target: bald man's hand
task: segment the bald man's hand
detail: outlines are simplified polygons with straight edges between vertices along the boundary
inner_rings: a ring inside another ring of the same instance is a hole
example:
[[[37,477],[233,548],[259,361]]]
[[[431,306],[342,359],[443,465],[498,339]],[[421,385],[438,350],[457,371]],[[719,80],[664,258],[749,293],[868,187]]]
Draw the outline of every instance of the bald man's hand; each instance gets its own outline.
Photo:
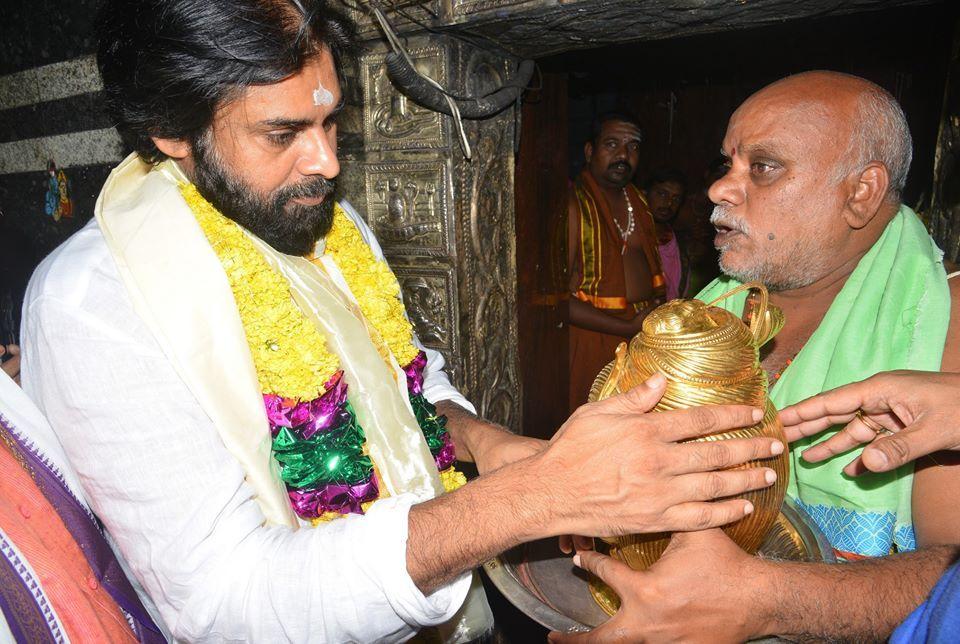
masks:
[[[596,552],[579,552],[574,558],[574,564],[597,576],[615,591],[621,600],[620,610],[609,620],[591,632],[575,634],[550,633],[549,641],[554,644],[596,644],[620,642],[743,642],[757,635],[751,624],[752,613],[768,592],[766,581],[767,563],[756,557],[749,556],[720,530],[708,530],[699,532],[674,534],[662,557],[646,571],[637,571],[610,557]]]
[[[936,451],[960,449],[960,374],[932,372],[894,371],[878,374],[868,379],[823,393],[784,409],[779,413],[787,438],[790,442],[819,433],[835,425],[846,424],[843,429],[828,439],[804,451],[802,457],[809,462],[819,462],[863,444],[869,445],[845,467],[844,473],[855,476],[867,470],[877,472],[889,471]],[[859,409],[870,420],[886,428],[884,432],[877,433],[855,415]]]

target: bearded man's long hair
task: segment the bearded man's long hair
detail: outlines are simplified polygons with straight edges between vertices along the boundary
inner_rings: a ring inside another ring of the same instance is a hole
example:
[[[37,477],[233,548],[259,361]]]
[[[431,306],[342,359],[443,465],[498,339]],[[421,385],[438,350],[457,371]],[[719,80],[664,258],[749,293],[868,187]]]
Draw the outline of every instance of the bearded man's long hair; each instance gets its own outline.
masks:
[[[217,111],[250,86],[274,84],[297,73],[324,48],[331,52],[340,82],[344,65],[353,60],[355,38],[351,21],[321,0],[106,0],[96,21],[99,41],[97,60],[103,83],[106,106],[127,146],[137,152],[146,162],[156,163],[166,158],[150,137],[196,141],[209,128]]]

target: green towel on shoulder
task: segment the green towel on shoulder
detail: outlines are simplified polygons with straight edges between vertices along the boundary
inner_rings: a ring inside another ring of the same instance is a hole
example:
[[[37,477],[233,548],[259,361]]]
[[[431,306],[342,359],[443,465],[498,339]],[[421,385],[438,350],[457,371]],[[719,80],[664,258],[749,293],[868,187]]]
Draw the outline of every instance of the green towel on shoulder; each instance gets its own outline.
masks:
[[[873,247],[864,255],[827,312],[822,322],[770,391],[771,400],[779,409],[821,392],[869,377],[877,372],[898,369],[939,371],[950,317],[950,296],[940,251],[912,209],[902,206]],[[835,433],[840,427],[791,445],[791,477],[787,491],[815,520],[840,555],[877,556],[889,554],[894,543],[900,551],[916,548],[911,512],[912,464],[887,474],[867,474],[857,478],[847,477],[841,470],[861,448],[814,465],[800,459],[801,451]],[[707,302],[741,285],[732,278],[722,277],[709,284],[697,297]],[[742,314],[746,293],[726,299],[718,305],[738,314]]]

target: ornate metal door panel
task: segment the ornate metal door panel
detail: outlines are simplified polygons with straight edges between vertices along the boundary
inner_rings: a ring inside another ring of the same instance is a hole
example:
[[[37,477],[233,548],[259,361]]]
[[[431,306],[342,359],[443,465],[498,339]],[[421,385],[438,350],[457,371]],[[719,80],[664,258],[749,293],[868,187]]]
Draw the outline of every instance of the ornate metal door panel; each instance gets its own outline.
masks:
[[[451,230],[447,194],[448,173],[445,159],[436,159],[427,161],[368,163],[365,174],[368,217],[384,250],[389,254],[446,257],[454,250],[450,242]]]
[[[374,53],[363,57],[361,61],[364,96],[365,148],[369,151],[396,150],[414,150],[428,148],[442,148],[448,145],[449,119],[418,105],[396,90],[386,73],[385,53]],[[433,45],[410,48],[409,53],[417,69],[443,84],[447,82],[447,48]]]
[[[521,391],[517,352],[517,321],[515,223],[513,190],[515,114],[512,108],[488,120],[468,122],[466,131],[475,157],[469,162],[458,154],[453,162],[457,181],[457,245],[460,301],[463,314],[459,327],[463,336],[464,382],[486,417],[515,429],[521,426]],[[469,95],[482,95],[503,84],[514,64],[485,52],[460,45],[454,49],[454,69],[462,89]]]
[[[398,92],[386,75],[384,46],[376,45],[361,59],[360,77],[363,93],[363,147],[356,154],[362,160],[364,211],[399,279],[408,312],[423,343],[444,353],[455,383],[476,406],[481,415],[515,429],[520,427],[520,380],[518,376],[514,199],[513,190],[514,109],[509,109],[490,120],[466,122],[466,133],[473,150],[473,161],[466,161],[455,137],[451,118],[420,107]],[[457,93],[480,95],[505,82],[516,62],[472,48],[464,43],[432,35],[410,39],[409,51],[418,68]],[[354,192],[359,187],[356,177],[349,182]]]

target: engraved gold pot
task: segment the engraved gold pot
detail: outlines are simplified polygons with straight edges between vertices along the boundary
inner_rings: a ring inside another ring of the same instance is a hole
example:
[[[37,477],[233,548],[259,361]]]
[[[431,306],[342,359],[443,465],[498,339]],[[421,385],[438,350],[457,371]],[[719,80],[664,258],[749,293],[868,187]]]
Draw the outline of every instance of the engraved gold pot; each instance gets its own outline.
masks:
[[[697,300],[674,300],[655,309],[645,320],[641,332],[618,348],[616,358],[601,371],[591,389],[590,400],[595,401],[626,391],[642,383],[654,373],[662,373],[667,379],[666,392],[654,411],[679,409],[712,404],[745,404],[764,409],[765,415],[760,423],[752,427],[719,433],[694,440],[705,441],[744,437],[769,436],[786,443],[776,410],[767,397],[767,377],[759,362],[759,348],[779,331],[783,324],[782,311],[769,304],[766,288],[752,282],[726,294],[724,298],[747,288],[753,291],[748,301],[749,325],[728,311]],[[739,495],[753,503],[755,512],[724,528],[729,537],[749,553],[755,553],[776,521],[783,501],[789,473],[787,451],[777,457],[749,462],[731,470],[767,466],[777,473],[777,482],[768,488]],[[659,558],[669,542],[669,534],[633,535],[608,540],[611,555],[636,569],[646,569]]]

